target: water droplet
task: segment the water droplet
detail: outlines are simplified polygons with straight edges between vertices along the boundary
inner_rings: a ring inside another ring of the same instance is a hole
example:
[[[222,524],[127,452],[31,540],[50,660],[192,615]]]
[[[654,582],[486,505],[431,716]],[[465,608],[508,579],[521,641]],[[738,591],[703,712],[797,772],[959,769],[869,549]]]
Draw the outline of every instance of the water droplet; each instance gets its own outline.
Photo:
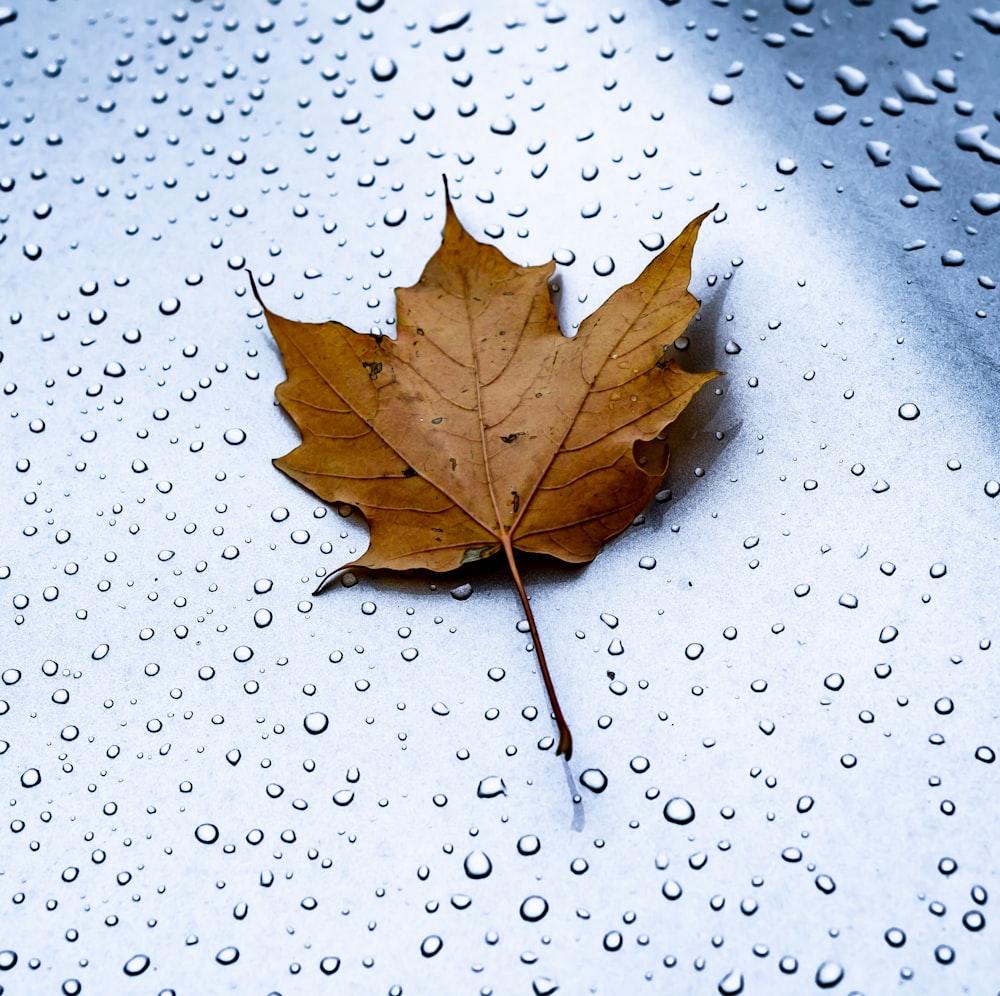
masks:
[[[607,276],[614,272],[615,267],[615,263],[612,257],[608,255],[603,255],[594,260],[593,267],[595,273],[600,276]]]
[[[480,879],[488,877],[494,868],[489,857],[483,851],[475,850],[469,853],[464,860],[464,869],[467,876],[472,879]]]
[[[818,967],[815,978],[816,985],[822,988],[833,988],[841,982],[845,974],[842,966],[835,962],[831,961],[825,961]]]
[[[549,904],[542,896],[536,895],[530,895],[522,903],[520,907],[520,915],[525,921],[532,922],[536,922],[545,917],[549,910]]]
[[[732,970],[721,979],[718,984],[718,992],[724,996],[739,996],[744,990],[744,978],[742,974],[736,970]]]
[[[861,70],[849,65],[841,65],[835,72],[835,78],[840,84],[845,93],[851,96],[861,96],[868,87],[868,79]]]
[[[650,556],[642,556],[638,562],[638,566],[642,569],[647,570],[653,570],[656,566],[656,559]]]
[[[907,179],[914,188],[922,192],[938,191],[942,189],[942,184],[926,167],[915,165],[911,165],[907,172]]]
[[[972,207],[979,213],[985,216],[993,214],[1000,210],[1000,193],[992,192],[982,192],[974,194],[970,202]]]
[[[499,776],[494,775],[483,778],[479,783],[477,791],[477,795],[481,798],[493,798],[497,796],[507,794],[507,789],[503,779]]]
[[[685,825],[691,823],[695,817],[695,810],[691,803],[686,799],[679,796],[675,796],[668,800],[663,811],[664,818],[669,822],[680,825]]]
[[[833,879],[828,875],[824,874],[816,875],[815,884],[818,889],[825,894],[831,894],[836,890],[836,885]]]
[[[503,135],[508,135],[513,134],[516,129],[516,125],[513,119],[508,115],[503,115],[491,121],[490,129],[494,134]]]
[[[732,102],[733,98],[733,93],[732,89],[728,84],[720,83],[716,83],[711,88],[708,95],[710,101],[718,105],[726,105]]]
[[[144,954],[136,954],[127,960],[123,967],[124,973],[129,976],[137,976],[146,971],[151,962],[148,956]]]
[[[902,947],[906,942],[906,936],[904,931],[897,927],[891,927],[885,931],[884,938],[887,944],[895,948]]]
[[[234,446],[242,444],[246,439],[246,432],[240,428],[229,428],[223,433],[223,437],[226,443]]]
[[[602,942],[604,949],[610,952],[617,951],[621,949],[624,940],[621,931],[613,930],[605,934]]]
[[[949,249],[942,253],[941,258],[942,265],[950,267],[955,267],[962,266],[965,261],[964,253],[957,249]]]
[[[437,935],[428,935],[422,942],[420,946],[420,951],[423,956],[427,958],[433,957],[439,953],[443,946],[443,941],[441,937]]]
[[[928,104],[936,103],[938,99],[937,91],[925,84],[916,73],[905,69],[895,83],[895,88],[904,101],[913,103]]]
[[[384,55],[379,55],[373,62],[371,68],[372,75],[377,81],[384,82],[391,80],[397,75],[398,68],[394,60],[389,57]]]
[[[207,844],[213,844],[218,840],[219,834],[219,829],[215,824],[209,823],[204,823],[197,826],[194,833],[196,838],[200,843]]]
[[[824,125],[835,125],[841,121],[846,116],[846,108],[838,104],[832,103],[817,107],[814,112],[814,116],[815,120]]]
[[[180,301],[175,297],[169,297],[159,302],[159,310],[163,315],[167,316],[175,314],[180,309]]]
[[[675,901],[681,897],[683,890],[679,882],[673,879],[667,879],[664,883],[661,889],[663,895],[667,900]]]
[[[530,856],[536,854],[540,849],[540,842],[538,837],[533,834],[522,835],[517,842],[517,849],[520,854],[526,856]]]
[[[797,163],[789,157],[783,157],[778,159],[776,166],[777,171],[783,175],[789,175],[793,174],[797,171],[798,167]]]
[[[326,713],[318,711],[307,714],[303,720],[303,724],[306,731],[311,734],[316,735],[325,732],[329,724],[329,719]]]
[[[239,958],[240,954],[238,949],[234,946],[227,946],[220,950],[216,956],[216,961],[222,965],[229,965],[235,963]]]
[[[866,152],[873,164],[877,167],[889,165],[891,161],[891,150],[889,144],[883,141],[869,141],[866,145]]]
[[[697,660],[702,654],[704,650],[704,646],[699,643],[691,643],[686,646],[685,651],[685,656],[690,660]]]
[[[890,26],[890,31],[904,42],[908,47],[919,47],[926,44],[928,37],[928,30],[925,26],[918,24],[910,18],[902,17],[893,20]]]
[[[601,769],[595,768],[588,768],[581,772],[579,779],[580,783],[596,794],[602,793],[607,788],[608,782],[607,776]]]

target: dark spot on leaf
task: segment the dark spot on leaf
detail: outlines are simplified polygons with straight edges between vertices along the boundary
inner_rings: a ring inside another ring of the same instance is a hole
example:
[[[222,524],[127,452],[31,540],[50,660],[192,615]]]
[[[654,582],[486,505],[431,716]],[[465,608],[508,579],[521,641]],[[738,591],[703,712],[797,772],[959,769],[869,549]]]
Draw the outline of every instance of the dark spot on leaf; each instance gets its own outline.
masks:
[[[511,493],[512,497],[512,511],[516,514],[519,508],[520,504],[520,497],[518,491],[512,489]]]
[[[402,471],[402,476],[406,478],[417,476],[416,470],[412,466],[408,466]]]
[[[501,437],[502,442],[508,444],[512,443],[525,434],[522,432],[516,432],[505,436]]]
[[[383,368],[382,363],[377,361],[362,361],[362,366],[369,371],[369,376],[372,381],[377,379]]]
[[[437,425],[441,424],[444,420],[443,417],[437,417],[431,420],[432,424]]]

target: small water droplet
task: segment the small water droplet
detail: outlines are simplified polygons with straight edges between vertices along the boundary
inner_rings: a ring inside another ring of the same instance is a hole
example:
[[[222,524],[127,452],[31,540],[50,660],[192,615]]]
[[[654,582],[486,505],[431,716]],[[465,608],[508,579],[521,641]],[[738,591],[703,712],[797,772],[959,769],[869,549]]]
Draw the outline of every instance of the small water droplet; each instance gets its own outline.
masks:
[[[815,120],[824,125],[835,125],[841,121],[846,116],[846,108],[838,104],[832,103],[817,107],[814,112],[814,116]]]
[[[140,975],[147,970],[151,962],[150,958],[144,954],[136,954],[127,960],[123,967],[124,973],[128,976],[136,976]]]
[[[607,776],[601,769],[595,768],[589,768],[580,773],[579,779],[580,783],[596,794],[600,794],[607,788],[608,782]]]
[[[835,72],[835,78],[840,84],[845,93],[851,96],[861,96],[868,87],[868,80],[866,76],[861,70],[849,65],[841,65]]]
[[[479,783],[477,790],[477,795],[481,798],[493,798],[498,796],[507,794],[507,789],[503,779],[499,776],[494,775],[483,778]]]
[[[541,846],[539,839],[535,834],[526,834],[519,838],[517,845],[517,849],[520,854],[524,856],[530,856],[539,852]]]
[[[738,996],[744,992],[744,978],[742,974],[736,970],[732,970],[721,979],[718,984],[718,992],[724,996]]]
[[[429,958],[433,957],[439,953],[443,946],[443,941],[440,936],[432,934],[424,938],[420,946],[420,952],[425,958]]]
[[[838,985],[842,980],[845,974],[842,966],[836,962],[830,961],[825,961],[818,967],[815,978],[816,985],[823,989],[832,988]]]
[[[716,83],[711,88],[708,95],[710,101],[718,105],[726,105],[732,102],[733,98],[733,93],[732,89],[728,84],[720,83]]]
[[[378,81],[383,82],[393,79],[397,75],[398,68],[394,60],[385,55],[381,55],[376,58],[372,64],[371,69],[372,76]]]
[[[219,839],[219,829],[214,823],[204,823],[197,826],[194,833],[197,840],[203,844],[213,844]]]
[[[549,905],[547,901],[544,897],[537,895],[530,895],[522,903],[520,907],[520,915],[525,921],[532,922],[536,922],[545,917],[549,910]]]

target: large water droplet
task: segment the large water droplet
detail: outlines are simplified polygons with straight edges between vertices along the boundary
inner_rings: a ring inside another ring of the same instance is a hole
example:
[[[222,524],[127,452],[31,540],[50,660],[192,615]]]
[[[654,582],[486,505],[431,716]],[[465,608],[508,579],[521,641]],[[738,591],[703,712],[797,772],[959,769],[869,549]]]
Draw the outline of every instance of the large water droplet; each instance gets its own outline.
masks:
[[[691,803],[686,799],[679,796],[675,796],[668,800],[663,811],[664,818],[669,822],[680,825],[685,825],[691,823],[695,817],[695,810]]]
[[[839,964],[832,961],[825,961],[818,967],[815,978],[816,985],[822,988],[832,988],[840,983],[844,977],[844,968]]]
[[[464,861],[464,869],[467,876],[472,879],[480,879],[485,878],[490,875],[493,869],[492,863],[489,857],[482,851],[478,850],[474,850],[467,855]]]

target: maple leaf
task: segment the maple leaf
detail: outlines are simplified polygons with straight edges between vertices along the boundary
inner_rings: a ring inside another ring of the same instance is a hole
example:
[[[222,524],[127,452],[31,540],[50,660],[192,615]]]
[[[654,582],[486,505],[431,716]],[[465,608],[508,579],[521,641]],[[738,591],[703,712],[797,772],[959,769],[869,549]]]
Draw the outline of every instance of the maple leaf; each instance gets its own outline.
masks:
[[[397,289],[397,339],[357,333],[338,322],[304,323],[273,314],[252,287],[283,357],[287,379],[276,388],[276,397],[298,427],[303,442],[273,464],[324,500],[357,506],[369,522],[370,546],[351,566],[448,571],[503,551],[516,584],[559,732],[557,754],[572,755],[572,738],[557,699],[530,605],[514,557],[514,550],[546,554],[574,564],[592,560],[606,540],[625,529],[649,502],[666,470],[669,452],[663,432],[714,372],[684,372],[666,352],[694,316],[699,303],[688,291],[691,257],[703,214],[697,218],[629,284],[619,289],[569,337],[562,336],[548,286],[555,263],[521,267],[467,233],[453,210],[446,188],[446,217],[442,242],[414,286]]]

